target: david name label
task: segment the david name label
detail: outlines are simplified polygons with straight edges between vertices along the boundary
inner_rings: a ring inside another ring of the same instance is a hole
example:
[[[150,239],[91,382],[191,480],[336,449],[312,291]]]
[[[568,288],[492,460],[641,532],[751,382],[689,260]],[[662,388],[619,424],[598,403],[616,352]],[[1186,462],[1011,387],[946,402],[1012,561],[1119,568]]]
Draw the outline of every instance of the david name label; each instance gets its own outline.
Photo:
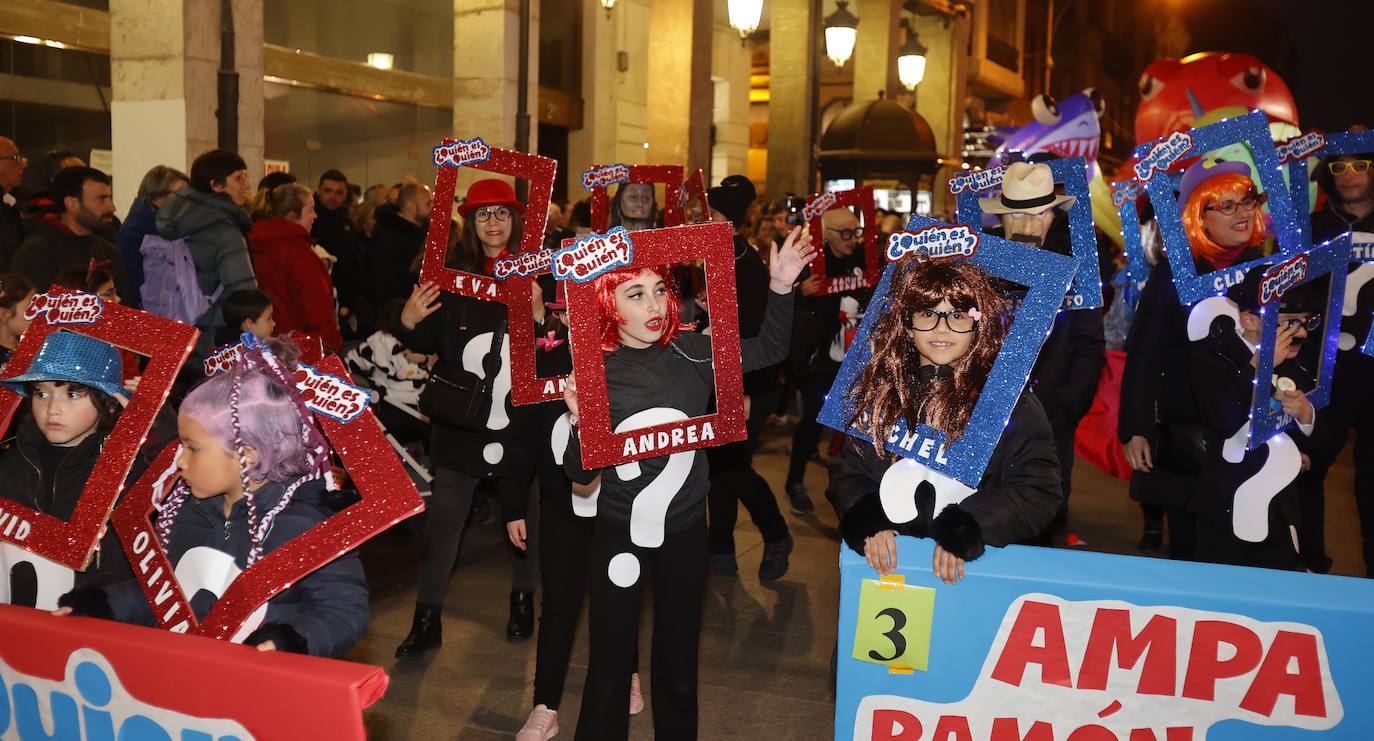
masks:
[[[629,233],[622,227],[618,226],[603,234],[592,234],[578,240],[570,247],[560,250],[554,254],[552,267],[555,278],[561,280],[570,278],[576,282],[585,282],[614,268],[628,264],[632,261],[633,247]]]
[[[952,195],[956,195],[966,190],[973,192],[982,192],[1000,186],[1006,170],[1004,165],[991,168],[963,173],[952,178],[949,182],[949,191]]]
[[[1155,144],[1134,167],[1136,179],[1142,182],[1150,180],[1156,172],[1164,172],[1192,149],[1194,141],[1190,132],[1180,131],[1172,134],[1167,138]]]
[[[94,323],[103,313],[104,303],[96,294],[78,293],[46,293],[35,296],[25,310],[24,315],[26,320],[32,321],[40,316],[45,315],[49,325],[65,324],[73,325]]]
[[[12,511],[8,511],[0,505],[0,532],[5,538],[14,542],[22,542],[27,539],[31,531],[31,523]],[[10,575],[6,574],[2,577],[8,579]]]
[[[311,410],[345,423],[350,422],[358,417],[366,409],[369,397],[365,391],[335,376],[323,373],[308,365],[300,365],[292,378],[307,407]]]
[[[914,253],[923,253],[934,259],[954,257],[971,257],[976,253],[980,239],[978,234],[967,225],[940,226],[932,225],[914,232],[902,231],[890,235],[887,246],[887,256],[890,261],[895,261]]]
[[[490,158],[491,150],[480,137],[442,144],[435,147],[433,155],[433,162],[435,166],[461,167],[486,161]]]
[[[627,457],[652,452],[664,454],[674,451],[681,446],[714,440],[715,434],[711,422],[689,423],[683,426],[675,427],[670,430],[662,430],[654,432],[645,432],[641,434],[631,433],[624,440],[622,454]]]
[[[1306,255],[1299,255],[1275,267],[1262,278],[1260,285],[1259,301],[1263,304],[1279,299],[1289,290],[1300,283],[1306,278],[1309,268],[1309,261]]]

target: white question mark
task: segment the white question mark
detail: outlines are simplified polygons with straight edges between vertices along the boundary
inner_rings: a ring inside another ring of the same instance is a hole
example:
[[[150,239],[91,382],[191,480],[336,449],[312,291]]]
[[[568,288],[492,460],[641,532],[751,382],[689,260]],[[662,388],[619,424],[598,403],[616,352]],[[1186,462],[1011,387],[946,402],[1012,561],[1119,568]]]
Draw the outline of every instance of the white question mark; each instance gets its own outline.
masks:
[[[492,383],[492,400],[486,426],[488,430],[504,430],[510,423],[506,411],[505,398],[510,394],[511,384],[509,353],[509,335],[503,335],[500,350],[501,364],[496,376]],[[462,353],[462,367],[480,377],[486,378],[482,360],[490,352],[492,343],[492,331],[476,335],[467,342]],[[482,454],[485,461],[493,465],[500,462],[504,455],[503,445],[495,441],[484,446]]]
[[[1358,295],[1365,285],[1374,279],[1374,263],[1362,263],[1348,274],[1342,311],[1342,316],[1354,316],[1358,309]],[[1341,332],[1339,338],[1339,349],[1347,351],[1356,348],[1357,339],[1349,333]]]
[[[570,438],[571,432],[571,426],[569,420],[569,413],[564,413],[556,421],[553,427],[551,437],[551,447],[556,464],[562,466]],[[571,494],[572,507],[575,516],[586,518],[594,518],[597,513],[597,504],[601,488],[599,484],[588,496],[581,496],[575,493]]]
[[[673,498],[677,495],[691,470],[696,451],[692,450],[670,455],[662,471],[635,496],[632,506],[630,525],[631,542],[641,547],[656,548],[662,545],[666,512]],[[614,432],[619,433],[689,419],[681,410],[663,407],[653,407],[632,415],[618,424]],[[622,587],[629,587],[638,581],[641,569],[638,559],[632,553],[622,552],[611,558],[608,568],[608,575],[613,584]],[[639,478],[641,471],[638,461],[615,466],[616,475],[624,482]]]
[[[912,459],[902,458],[887,469],[880,482],[879,497],[884,512],[890,521],[897,525],[917,519],[919,513],[915,495],[921,482],[928,482],[934,487],[936,494],[931,518],[938,516],[949,505],[959,503],[973,493],[974,489],[927,466]]]
[[[1262,467],[1238,487],[1234,495],[1232,509],[1233,531],[1238,538],[1250,542],[1260,543],[1268,536],[1269,504],[1276,495],[1297,477],[1301,469],[1301,455],[1291,438],[1284,432],[1267,440],[1268,456]],[[1240,430],[1223,444],[1223,458],[1229,463],[1239,463],[1244,459],[1246,443],[1251,428],[1248,421]]]
[[[189,602],[199,591],[207,591],[219,599],[233,582],[242,572],[238,567],[233,556],[225,552],[205,546],[196,546],[185,552],[175,567],[175,576]],[[263,623],[269,605],[265,602],[249,616],[230,639],[234,643],[240,643]]]
[[[8,543],[0,543],[0,603],[12,605],[12,582],[14,569],[21,563],[30,563],[35,573],[37,589],[34,604],[21,605],[42,610],[56,610],[59,598],[74,587],[74,571],[64,566]]]
[[[1211,296],[1195,304],[1189,313],[1187,325],[1187,333],[1190,341],[1198,341],[1206,338],[1210,335],[1213,320],[1223,316],[1230,317],[1234,324],[1234,329],[1238,336],[1242,336],[1238,305],[1224,296]]]

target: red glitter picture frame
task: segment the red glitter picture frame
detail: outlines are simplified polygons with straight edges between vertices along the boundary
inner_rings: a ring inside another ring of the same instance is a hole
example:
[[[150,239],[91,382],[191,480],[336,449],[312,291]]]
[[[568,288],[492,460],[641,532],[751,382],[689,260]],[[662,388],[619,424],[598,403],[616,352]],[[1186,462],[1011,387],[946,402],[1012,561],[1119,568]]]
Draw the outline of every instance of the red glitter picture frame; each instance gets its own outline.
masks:
[[[705,274],[708,304],[711,308],[711,344],[716,392],[716,410],[713,414],[619,433],[612,429],[594,281],[564,281],[569,310],[572,350],[578,391],[579,433],[584,467],[589,470],[739,441],[746,438],[739,328],[735,291],[733,227],[724,221],[632,232],[633,254],[629,267],[649,267],[702,261]],[[624,454],[625,442],[649,434],[667,433],[671,437],[675,431],[698,440],[673,444],[629,455]],[[715,436],[706,442],[695,433],[709,423]]]
[[[90,294],[54,286],[33,300],[49,301],[58,296],[80,296],[99,301],[100,311],[92,323],[51,323],[45,310],[33,318],[5,369],[6,378],[24,374],[48,337],[57,331],[69,331],[94,338],[149,358],[138,386],[105,441],[94,468],[83,489],[71,517],[67,522],[6,499],[0,499],[0,513],[9,515],[0,526],[0,539],[74,570],[84,570],[90,560],[136,456],[200,332],[193,327],[112,302],[100,301]],[[24,397],[0,386],[0,429],[7,428]],[[28,526],[23,538],[19,538],[16,523]]]
[[[435,163],[438,167],[434,184],[433,203],[425,243],[425,251],[420,276],[420,283],[434,282],[442,291],[487,301],[502,301],[503,283],[488,276],[451,269],[445,265],[452,220],[451,206],[454,201],[459,166]],[[492,147],[486,160],[461,165],[475,170],[525,179],[529,182],[529,195],[524,212],[525,218],[521,236],[520,253],[538,251],[542,246],[557,168],[557,161],[548,157]],[[439,147],[459,144],[458,139],[444,138]]]
[[[679,201],[684,211],[683,217],[685,223],[705,223],[713,220],[702,168],[698,168],[684,181]],[[693,221],[688,218],[689,212],[687,208],[693,201],[697,202],[703,217],[700,221]]]
[[[347,424],[318,412],[313,416],[360,494],[362,499],[274,550],[238,575],[202,621],[197,621],[189,606],[189,598],[175,578],[175,570],[158,540],[149,518],[154,508],[153,496],[156,479],[171,466],[178,447],[175,443],[168,446],[114,510],[111,521],[160,628],[228,640],[259,607],[312,572],[342,556],[385,529],[424,510],[424,503],[390,446],[370,407]],[[342,361],[331,354],[315,367],[318,371],[351,381]],[[169,492],[174,475],[165,484]]]
[[[630,179],[624,184],[663,184],[665,188],[664,201],[661,205],[665,227],[671,227],[685,224],[685,214],[680,204],[683,185],[683,175],[684,169],[682,165],[629,165]],[[591,188],[591,228],[593,232],[604,233],[609,229],[611,197],[606,187]],[[603,165],[593,165],[593,170],[603,167]]]
[[[833,193],[834,202],[829,209],[859,207],[864,233],[863,242],[865,266],[860,286],[853,275],[835,276],[826,274],[826,262],[824,246],[824,231],[822,213],[808,220],[808,228],[812,245],[816,250],[816,256],[811,263],[812,275],[822,278],[821,295],[829,295],[858,289],[875,287],[880,279],[883,267],[883,260],[878,242],[878,228],[875,203],[872,188],[867,186]],[[827,194],[813,194],[806,199],[808,206],[823,198]]]
[[[568,375],[539,376],[537,367],[538,341],[533,329],[532,286],[539,276],[552,274],[551,263],[525,275],[512,275],[505,280],[505,295],[507,303],[511,375],[511,401],[514,406],[530,405],[561,399]],[[562,240],[561,247],[569,247],[577,240],[571,238]],[[544,301],[552,301],[552,296],[545,296]]]

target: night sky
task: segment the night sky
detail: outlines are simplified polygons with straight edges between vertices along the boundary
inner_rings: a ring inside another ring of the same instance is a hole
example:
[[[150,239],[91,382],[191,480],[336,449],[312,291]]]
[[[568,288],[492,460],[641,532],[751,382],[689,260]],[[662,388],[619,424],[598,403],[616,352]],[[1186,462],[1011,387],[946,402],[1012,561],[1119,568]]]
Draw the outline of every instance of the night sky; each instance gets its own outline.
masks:
[[[1332,132],[1345,130],[1355,122],[1374,127],[1374,2],[1361,0],[1186,0],[1177,5],[1191,38],[1188,53],[1204,51],[1249,52],[1274,69],[1288,85],[1297,103],[1301,128]]]

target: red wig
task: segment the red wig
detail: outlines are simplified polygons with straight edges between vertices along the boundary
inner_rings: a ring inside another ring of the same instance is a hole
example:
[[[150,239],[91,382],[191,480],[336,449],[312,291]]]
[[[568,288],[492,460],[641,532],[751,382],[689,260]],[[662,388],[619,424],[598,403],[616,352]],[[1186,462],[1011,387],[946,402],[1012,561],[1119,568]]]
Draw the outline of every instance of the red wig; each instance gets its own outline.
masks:
[[[664,312],[665,328],[657,344],[665,347],[678,333],[681,302],[670,265],[649,267],[629,267],[613,270],[595,278],[594,283],[602,350],[608,353],[620,348],[619,327],[627,321],[617,312],[615,304],[615,292],[618,287],[632,280],[645,271],[653,272],[664,280],[667,293],[667,305]]]
[[[854,401],[855,419],[849,420],[870,436],[880,455],[891,429],[899,419],[905,419],[909,430],[921,422],[945,433],[947,445],[961,438],[1007,334],[1009,302],[994,288],[987,274],[969,262],[915,258],[895,274],[883,307],[869,307],[883,312],[878,318],[871,337],[871,356],[849,394]],[[946,299],[958,311],[978,310],[982,317],[976,324],[969,351],[952,364],[953,378],[935,380],[917,390],[912,381],[921,361],[917,347],[908,332],[914,312],[933,309]]]
[[[1217,267],[1226,267],[1217,263],[1217,259],[1238,253],[1245,248],[1259,246],[1266,236],[1262,208],[1257,206],[1251,221],[1251,234],[1246,243],[1237,248],[1227,248],[1215,242],[1207,233],[1204,220],[1206,209],[1209,205],[1215,205],[1228,196],[1240,201],[1249,191],[1256,189],[1254,182],[1247,176],[1236,173],[1226,173],[1216,175],[1199,184],[1192,192],[1182,211],[1182,219],[1192,254],[1196,258],[1202,258]]]

